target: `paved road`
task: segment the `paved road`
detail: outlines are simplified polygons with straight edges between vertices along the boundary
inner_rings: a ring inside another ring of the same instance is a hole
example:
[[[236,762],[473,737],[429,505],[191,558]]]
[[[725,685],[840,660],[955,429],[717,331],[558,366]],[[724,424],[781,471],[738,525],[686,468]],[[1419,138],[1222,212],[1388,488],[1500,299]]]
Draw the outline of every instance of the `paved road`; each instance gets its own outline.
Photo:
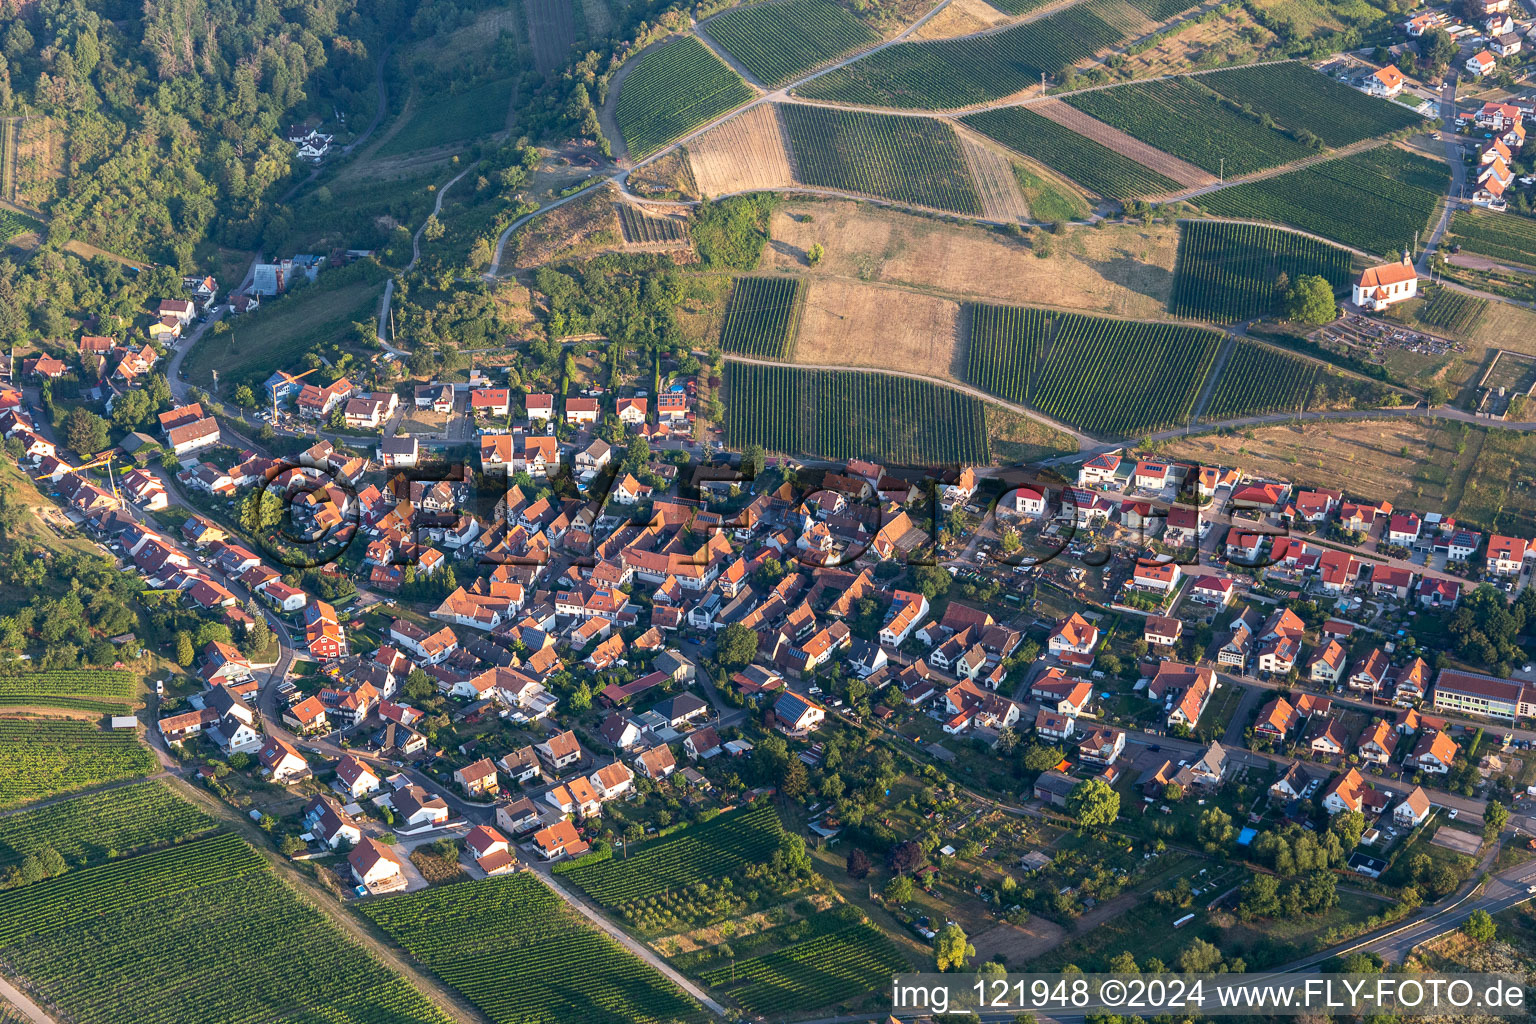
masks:
[[[166,376],[173,398],[177,404],[185,404],[191,386],[181,378],[180,369],[185,357],[192,349],[230,310],[227,302],[216,307],[213,312],[176,346],[167,363]],[[239,285],[229,291],[229,295],[244,291],[253,282],[255,266],[263,260],[259,252],[253,258]]]
[[[41,1007],[2,978],[0,978],[0,1000],[11,1003],[33,1024],[56,1024],[53,1018],[46,1014]]]
[[[472,169],[467,167],[437,190],[434,206],[432,212],[417,229],[412,238],[413,252],[411,260],[403,269],[402,273],[408,273],[414,269],[420,258],[420,241],[428,223],[440,213],[444,199],[448,191]],[[393,275],[387,282],[381,300],[376,326],[376,340],[384,350],[400,358],[407,357],[409,353],[388,343],[385,338],[385,333],[395,282]]]

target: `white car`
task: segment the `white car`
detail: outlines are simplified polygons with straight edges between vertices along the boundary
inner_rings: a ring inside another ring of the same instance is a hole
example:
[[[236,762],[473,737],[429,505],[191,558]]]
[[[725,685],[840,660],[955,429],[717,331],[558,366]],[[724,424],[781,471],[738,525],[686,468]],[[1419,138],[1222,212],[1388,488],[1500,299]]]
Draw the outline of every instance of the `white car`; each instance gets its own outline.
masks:
[[[1453,820],[1457,818],[1459,812],[1459,808],[1452,808],[1449,810],[1448,817],[1449,819]]]
[[[1536,894],[1536,885],[1532,885],[1528,887],[1528,893],[1532,894]]]

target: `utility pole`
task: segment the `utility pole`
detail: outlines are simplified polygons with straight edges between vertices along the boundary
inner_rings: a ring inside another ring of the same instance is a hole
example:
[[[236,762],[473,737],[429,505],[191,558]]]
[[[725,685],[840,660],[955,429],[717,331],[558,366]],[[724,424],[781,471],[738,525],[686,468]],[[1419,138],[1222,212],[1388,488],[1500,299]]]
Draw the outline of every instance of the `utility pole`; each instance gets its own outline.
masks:
[[[1219,184],[1224,184],[1224,156],[1220,158],[1219,171]]]

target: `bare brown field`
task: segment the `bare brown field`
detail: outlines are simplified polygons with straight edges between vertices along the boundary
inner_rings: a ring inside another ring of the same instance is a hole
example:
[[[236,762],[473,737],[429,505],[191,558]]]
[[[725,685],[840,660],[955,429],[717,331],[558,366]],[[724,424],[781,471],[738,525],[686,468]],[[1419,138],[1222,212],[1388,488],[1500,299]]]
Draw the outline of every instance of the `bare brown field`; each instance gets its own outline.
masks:
[[[960,137],[962,151],[981,200],[985,217],[991,220],[1007,222],[1019,222],[1030,217],[1030,210],[1020,189],[1009,159],[994,148],[981,142],[969,133],[961,132]]]
[[[916,40],[927,40],[951,38],[971,34],[995,27],[1010,20],[1010,15],[980,0],[951,0],[950,4],[909,38]]]
[[[693,179],[699,192],[707,196],[717,196],[741,191],[767,189],[791,185],[794,181],[788,154],[788,144],[776,104],[764,103],[750,109],[693,141],[685,147]]]
[[[820,242],[826,255],[810,274],[900,285],[957,298],[1077,309],[1143,319],[1165,318],[1178,242],[1176,226],[1167,225],[1070,228],[1060,236],[1035,231],[1029,241],[1013,240],[985,227],[947,223],[910,213],[846,201],[795,201],[786,201],[773,216],[763,269],[804,269],[806,249]]]
[[[842,280],[815,280],[809,288],[793,361],[805,364],[866,366],[908,371],[949,379],[959,379],[963,369],[962,327],[958,303],[939,297]]]
[[[1122,132],[1059,100],[1047,100],[1030,106],[1030,110],[1076,132],[1189,187],[1197,187],[1215,183],[1217,179],[1196,166],[1148,145]]]
[[[542,265],[556,258],[622,243],[622,233],[615,205],[618,200],[618,189],[610,183],[592,189],[583,197],[535,218],[513,235],[511,240],[515,257],[514,267],[526,267]]]
[[[690,200],[701,198],[699,187],[695,180],[689,160],[681,148],[672,151],[632,173],[626,181],[631,192],[641,196]]]

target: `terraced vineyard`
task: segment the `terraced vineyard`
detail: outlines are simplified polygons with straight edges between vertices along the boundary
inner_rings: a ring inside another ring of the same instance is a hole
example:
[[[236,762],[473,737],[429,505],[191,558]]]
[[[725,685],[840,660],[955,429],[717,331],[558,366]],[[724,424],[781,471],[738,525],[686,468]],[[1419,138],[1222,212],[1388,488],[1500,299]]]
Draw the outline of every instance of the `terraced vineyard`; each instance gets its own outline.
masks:
[[[704,1020],[704,1010],[660,974],[568,909],[549,888],[528,872],[462,883],[366,903],[362,912],[498,1024],[542,1024],[547,1021],[588,1021],[598,1024],[663,1024]]]
[[[814,455],[835,459],[864,458],[919,465],[941,463],[985,464],[988,460],[986,413],[981,400],[923,381],[878,374],[751,365],[733,362],[728,364],[727,444],[734,449],[756,443],[773,452]]]
[[[1123,321],[1077,314],[1055,314],[1055,338],[1032,395],[1032,404],[1047,415],[1101,437],[1125,437],[1186,422],[1222,340],[1216,332],[1180,325]]]
[[[1214,192],[1194,200],[1201,208],[1221,216],[1249,218],[1288,224],[1378,256],[1394,256],[1413,246],[1416,231],[1422,239],[1446,192],[1450,173],[1446,165],[1391,146],[1387,146]]]
[[[1295,61],[1230,69],[1202,75],[1199,82],[1224,96],[1280,123],[1287,129],[1310,132],[1330,147],[1340,147],[1423,123],[1424,119],[1400,103],[1369,96]]]
[[[786,359],[791,354],[803,307],[806,289],[803,279],[783,277],[743,277],[735,281],[722,330],[721,343],[722,350],[761,358]]]
[[[880,37],[845,7],[830,0],[786,0],[733,8],[709,20],[702,28],[762,83],[776,87],[853,51],[877,42]]]
[[[1348,286],[1352,256],[1348,251],[1310,237],[1272,227],[1214,221],[1185,221],[1180,223],[1180,244],[1169,310],[1180,317],[1218,322],[1235,322],[1271,314],[1283,299],[1278,287],[1282,273],[1291,281],[1304,274],[1324,276],[1338,291]]]
[[[274,1021],[335,1024],[448,1024],[449,1018],[392,971],[378,963],[276,877],[264,859],[236,835],[227,833],[77,871],[0,894],[0,957],[66,1017],[81,1024],[257,1024]]]
[[[1280,131],[1228,108],[1215,94],[1191,78],[1172,78],[1079,93],[1063,97],[1066,103],[1148,144],[1214,174],[1223,173],[1229,178],[1267,169],[1312,155],[1313,151]]]
[[[150,781],[66,800],[40,808],[0,818],[0,878],[27,858],[52,848],[74,867],[127,854],[146,847],[178,841],[214,829],[218,823],[191,804],[175,795],[163,782]]]
[[[874,114],[799,104],[784,104],[782,111],[793,152],[797,179],[806,185],[859,192],[887,199],[979,216],[983,209],[953,128],[937,119]]]
[[[970,316],[970,338],[967,356],[967,380],[978,387],[1020,404],[1029,402],[1032,378],[1049,344],[1053,325],[1051,315],[1047,310],[1029,308],[972,304],[968,307]]]
[[[1452,216],[1445,242],[1459,244],[1466,250],[1497,260],[1536,267],[1536,220],[1513,213],[1494,213],[1458,209]]]
[[[784,1015],[857,999],[888,985],[890,976],[911,968],[887,936],[863,920],[851,906],[801,922],[800,938],[773,951],[709,969],[700,976],[707,984],[728,994],[748,1013],[780,1020]]]
[[[619,203],[618,210],[621,227],[626,241],[635,244],[686,244],[689,236],[686,222],[675,218],[651,216],[626,203]]]
[[[1223,369],[1221,377],[1203,414],[1203,420],[1214,421],[1284,411],[1303,411],[1311,398],[1313,386],[1322,369],[1321,364],[1250,341],[1238,340]]]
[[[46,797],[69,793],[108,782],[151,774],[159,766],[154,756],[130,730],[105,731],[90,723],[70,720],[30,720],[0,719],[0,809]]]
[[[642,56],[621,85],[614,113],[630,155],[640,159],[725,112],[754,98],[752,89],[695,36],[684,36]]]
[[[1480,320],[1489,307],[1489,300],[1439,286],[1438,288],[1421,289],[1421,294],[1425,294],[1426,301],[1417,314],[1418,321],[1427,326],[1462,333],[1469,332]]]
[[[121,714],[130,710],[137,703],[139,686],[136,677],[130,672],[107,670],[64,670],[0,676],[0,707],[37,706],[81,710],[105,714]]]
[[[1015,106],[998,108],[962,118],[966,124],[1015,151],[1030,156],[1105,198],[1122,200],[1176,191],[1180,188],[1179,183],[1024,107]]]
[[[1094,12],[1092,3],[1070,6],[1057,13],[998,32],[926,42],[905,42],[879,50],[849,65],[823,75],[796,90],[805,97],[903,109],[949,109],[992,101],[1039,84],[1041,74],[1056,76],[1066,67],[1120,42],[1125,34]]]

